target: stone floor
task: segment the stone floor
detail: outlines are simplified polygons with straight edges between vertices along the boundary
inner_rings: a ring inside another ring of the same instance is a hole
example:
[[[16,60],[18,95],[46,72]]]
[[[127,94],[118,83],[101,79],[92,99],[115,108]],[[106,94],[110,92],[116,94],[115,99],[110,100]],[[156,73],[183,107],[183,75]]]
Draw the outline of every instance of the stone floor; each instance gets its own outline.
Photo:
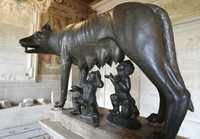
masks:
[[[42,129],[39,123],[31,123],[33,124],[28,124],[14,127],[3,129],[0,130],[0,139],[53,139],[47,132]]]
[[[38,105],[36,106],[20,108],[22,107],[14,107],[0,110],[0,139],[52,139],[48,133],[43,130],[38,122],[39,120],[44,119],[49,117],[50,108],[51,110],[52,106],[50,105]]]
[[[0,129],[4,129],[6,128],[18,126],[25,125],[30,123],[34,123],[42,119],[45,119],[49,117],[49,114],[52,107],[51,105],[38,105],[36,106],[20,108],[22,107],[16,107],[4,109],[0,110]]]

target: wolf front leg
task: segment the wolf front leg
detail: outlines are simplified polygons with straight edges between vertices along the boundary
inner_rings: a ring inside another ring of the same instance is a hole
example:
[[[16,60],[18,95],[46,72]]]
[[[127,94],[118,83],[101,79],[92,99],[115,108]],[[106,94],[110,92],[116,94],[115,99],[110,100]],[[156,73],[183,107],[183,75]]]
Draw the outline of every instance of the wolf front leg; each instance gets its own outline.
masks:
[[[66,100],[67,99],[68,85],[69,78],[71,67],[72,62],[70,58],[64,59],[64,57],[61,61],[61,90],[60,101],[55,104],[55,107],[62,108],[63,108]]]

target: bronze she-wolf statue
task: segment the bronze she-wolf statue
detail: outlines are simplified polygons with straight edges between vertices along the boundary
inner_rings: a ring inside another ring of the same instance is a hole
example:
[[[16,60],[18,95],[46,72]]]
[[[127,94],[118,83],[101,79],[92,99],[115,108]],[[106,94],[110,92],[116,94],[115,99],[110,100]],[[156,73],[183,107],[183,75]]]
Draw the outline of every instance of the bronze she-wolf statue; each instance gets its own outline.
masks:
[[[100,67],[106,64],[111,64],[113,61],[118,62],[122,61],[125,55],[129,57],[134,63],[138,65],[145,74],[157,88],[160,96],[160,106],[158,114],[153,114],[148,118],[150,121],[164,123],[161,132],[149,138],[158,139],[174,139],[188,110],[193,111],[193,106],[191,101],[190,94],[186,88],[178,67],[176,57],[174,40],[171,22],[168,15],[165,10],[155,5],[138,3],[125,3],[117,6],[110,11],[106,13],[94,16],[85,21],[67,26],[62,32],[54,33],[49,25],[45,25],[42,30],[35,33],[31,36],[20,40],[20,44],[24,47],[26,53],[47,53],[59,55],[61,59],[62,68],[61,95],[60,101],[57,105],[57,107],[63,107],[67,96],[68,82],[71,65],[74,64],[79,66],[81,73],[81,80],[86,78],[89,70],[95,65]]]

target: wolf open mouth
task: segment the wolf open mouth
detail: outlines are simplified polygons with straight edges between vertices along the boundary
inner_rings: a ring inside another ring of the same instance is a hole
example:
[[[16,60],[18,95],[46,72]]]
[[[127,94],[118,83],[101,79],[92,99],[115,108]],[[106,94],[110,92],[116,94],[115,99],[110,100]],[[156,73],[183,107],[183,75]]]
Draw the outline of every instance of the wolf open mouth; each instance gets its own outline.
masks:
[[[36,52],[37,48],[31,48],[25,47],[25,52],[28,53],[32,53]]]
[[[21,46],[25,48],[25,52],[28,53],[35,53],[39,52],[40,46],[34,43],[29,39],[28,38],[24,38],[24,39],[19,40],[19,42],[21,45]]]

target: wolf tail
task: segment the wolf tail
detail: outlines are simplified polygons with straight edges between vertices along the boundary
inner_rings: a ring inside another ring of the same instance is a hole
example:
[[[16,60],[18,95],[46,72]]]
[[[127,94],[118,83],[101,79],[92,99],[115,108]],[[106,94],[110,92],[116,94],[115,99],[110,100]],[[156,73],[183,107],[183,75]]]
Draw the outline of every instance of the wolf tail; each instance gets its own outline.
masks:
[[[154,13],[160,21],[160,24],[163,29],[162,30],[163,41],[165,48],[167,57],[170,65],[174,71],[175,73],[175,75],[178,80],[179,84],[183,85],[181,86],[185,88],[185,84],[181,75],[180,72],[177,62],[175,47],[174,38],[172,27],[171,21],[166,11],[163,9],[155,5],[149,4],[146,5],[150,8],[151,8]],[[190,98],[188,106],[188,110],[192,111],[192,112],[194,111],[194,107],[192,102],[191,99],[189,91],[186,89],[184,89],[186,93]]]

